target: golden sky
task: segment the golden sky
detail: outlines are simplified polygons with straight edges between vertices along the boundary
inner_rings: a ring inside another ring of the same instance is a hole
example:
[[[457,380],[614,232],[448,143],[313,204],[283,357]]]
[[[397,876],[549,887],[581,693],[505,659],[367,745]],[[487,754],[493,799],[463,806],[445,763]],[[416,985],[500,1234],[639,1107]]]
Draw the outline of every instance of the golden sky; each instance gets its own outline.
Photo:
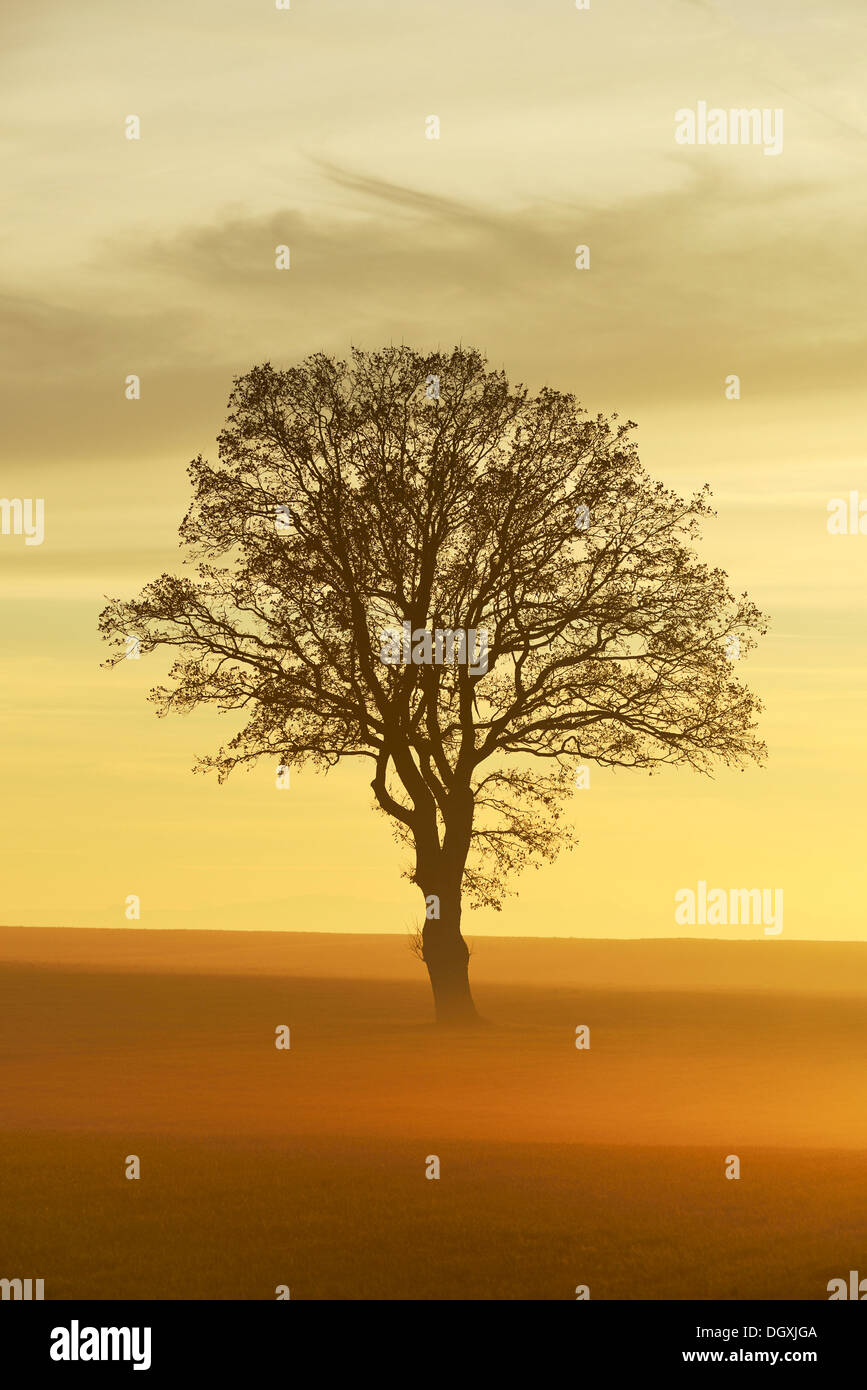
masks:
[[[3,751],[3,923],[123,927],[126,895],[141,895],[141,925],[403,932],[422,915],[383,817],[373,814],[366,768],[298,774],[283,793],[266,765],[223,786],[189,771],[231,728],[211,713],[159,722],[143,696],[167,666],[158,655],[104,672],[95,619],[107,596],[126,596],[178,561],[177,526],[187,504],[186,463],[199,452],[213,457],[233,376],[264,360],[284,367],[310,353],[404,341],[421,349],[471,343],[517,380],[574,391],[586,407],[636,419],[642,460],[654,476],[685,492],[709,481],[720,516],[707,527],[705,552],[772,617],[771,631],[743,672],[764,699],[768,766],[704,781],[694,774],[596,771],[573,805],[582,843],[576,853],[525,877],[503,911],[465,918],[467,934],[721,936],[766,940],[760,928],[676,927],[674,892],[697,884],[784,889],[786,938],[865,938],[862,889],[867,537],[827,534],[828,500],[867,489],[863,411],[865,348],[865,112],[863,68],[867,13],[859,0],[805,6],[786,0],[593,0],[586,12],[563,0],[490,3],[259,3],[13,3],[2,17],[3,287],[3,497],[45,498],[45,543],[0,535]],[[674,112],[698,105],[783,109],[784,149],[677,145]],[[275,270],[276,245],[291,246],[291,271]],[[141,400],[124,399],[127,374],[141,376]],[[590,270],[575,270],[575,245],[590,245]],[[740,376],[741,399],[725,399],[725,378]],[[125,139],[124,121],[137,114],[142,138]],[[429,115],[440,117],[440,140],[424,138]]]

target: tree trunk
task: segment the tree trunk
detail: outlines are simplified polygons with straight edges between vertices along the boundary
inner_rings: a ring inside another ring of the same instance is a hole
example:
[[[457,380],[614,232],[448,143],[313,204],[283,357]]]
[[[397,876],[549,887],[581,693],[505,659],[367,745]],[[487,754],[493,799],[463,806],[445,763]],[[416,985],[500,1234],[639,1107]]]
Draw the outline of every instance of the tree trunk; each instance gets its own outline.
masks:
[[[460,923],[460,891],[455,895],[439,895],[440,919],[426,920],[423,932],[423,958],[427,967],[433,991],[437,1023],[446,1025],[479,1023],[471,993],[468,975],[469,950],[461,934]]]

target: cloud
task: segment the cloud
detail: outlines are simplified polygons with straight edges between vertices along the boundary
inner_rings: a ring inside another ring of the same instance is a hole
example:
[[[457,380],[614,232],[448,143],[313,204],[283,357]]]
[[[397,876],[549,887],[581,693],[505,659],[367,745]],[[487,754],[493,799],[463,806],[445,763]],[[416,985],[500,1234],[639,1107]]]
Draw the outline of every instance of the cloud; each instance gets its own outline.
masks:
[[[857,391],[866,337],[861,228],[823,190],[799,178],[758,184],[729,162],[709,161],[698,151],[677,158],[679,181],[663,191],[627,193],[610,201],[536,200],[512,212],[497,211],[328,163],[318,165],[334,198],[249,216],[241,208],[167,236],[105,238],[90,260],[55,296],[3,295],[3,362],[14,383],[6,407],[6,428],[22,449],[55,448],[82,431],[99,449],[119,429],[123,449],[151,449],[197,430],[212,436],[234,375],[263,359],[285,364],[318,350],[345,352],[351,342],[368,347],[401,340],[427,347],[474,343],[528,384],[575,389],[587,406],[631,414],[649,400],[687,405],[720,394],[724,375],[738,373],[752,398]],[[130,371],[147,378],[133,438],[121,382]],[[275,247],[290,245],[291,270],[275,269]],[[575,269],[576,245],[590,245],[590,270]],[[55,421],[44,419],[46,394],[54,403]]]

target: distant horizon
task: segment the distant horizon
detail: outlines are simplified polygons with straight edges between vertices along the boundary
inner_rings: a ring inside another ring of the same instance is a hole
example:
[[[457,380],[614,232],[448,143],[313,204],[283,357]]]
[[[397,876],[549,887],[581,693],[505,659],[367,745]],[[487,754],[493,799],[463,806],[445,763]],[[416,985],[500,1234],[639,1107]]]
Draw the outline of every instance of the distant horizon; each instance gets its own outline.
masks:
[[[590,940],[632,945],[654,942],[683,945],[691,943],[704,944],[750,945],[772,940],[781,943],[805,945],[830,945],[867,946],[867,940],[852,938],[783,937],[667,936],[615,936],[586,933],[578,935],[539,935],[511,932],[476,931],[467,927],[463,933],[469,941],[478,938],[496,940],[521,940],[529,943],[564,942]],[[201,927],[121,926],[79,925],[0,923],[0,931],[95,931],[127,935],[138,932],[144,935],[159,933],[208,933],[273,936],[280,935],[333,937],[340,936],[409,939],[411,934],[397,930],[379,930],[349,931],[337,928],[321,930],[285,927],[257,928],[205,926]]]

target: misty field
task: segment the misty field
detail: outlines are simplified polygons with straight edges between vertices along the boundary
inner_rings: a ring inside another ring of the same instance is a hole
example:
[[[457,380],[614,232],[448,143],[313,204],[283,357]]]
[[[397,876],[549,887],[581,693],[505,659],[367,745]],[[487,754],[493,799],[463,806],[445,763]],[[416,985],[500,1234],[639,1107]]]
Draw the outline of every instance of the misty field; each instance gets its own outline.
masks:
[[[594,1298],[826,1298],[829,1279],[867,1268],[867,1119],[863,1082],[867,948],[859,944],[478,940],[472,966],[477,1002],[488,1024],[476,1032],[440,1034],[430,1023],[429,986],[402,937],[119,931],[0,929],[2,1062],[0,1276],[45,1278],[46,1298],[274,1298],[279,1284],[301,1299],[571,1299],[582,1283]],[[590,1027],[590,1050],[574,1048],[576,1025]],[[273,1045],[279,1024],[291,1027],[290,1051]],[[130,1154],[142,1160],[139,1181],[123,1175]],[[723,1176],[731,1153],[740,1157],[741,1179]],[[429,1154],[440,1159],[440,1180],[424,1177]]]

